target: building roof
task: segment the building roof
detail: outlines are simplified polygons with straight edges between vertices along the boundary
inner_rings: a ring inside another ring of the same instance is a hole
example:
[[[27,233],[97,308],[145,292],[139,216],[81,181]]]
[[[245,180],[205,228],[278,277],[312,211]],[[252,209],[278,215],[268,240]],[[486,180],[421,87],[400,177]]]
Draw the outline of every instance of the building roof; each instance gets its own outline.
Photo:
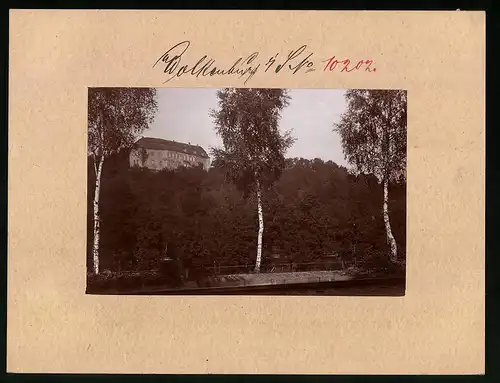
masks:
[[[205,158],[209,158],[209,157],[205,150],[201,147],[197,145],[192,145],[184,143],[157,138],[149,137],[143,137],[134,144],[145,149],[160,150],[166,150],[193,155]]]

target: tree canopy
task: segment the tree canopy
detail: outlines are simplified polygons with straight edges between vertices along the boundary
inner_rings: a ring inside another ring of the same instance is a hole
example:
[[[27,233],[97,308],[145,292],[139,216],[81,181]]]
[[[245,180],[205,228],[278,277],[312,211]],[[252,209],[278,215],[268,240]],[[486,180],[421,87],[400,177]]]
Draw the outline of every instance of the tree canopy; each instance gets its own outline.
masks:
[[[268,185],[279,177],[284,166],[284,154],[293,142],[290,131],[281,132],[278,125],[281,111],[289,104],[289,97],[285,89],[277,89],[226,88],[217,91],[218,103],[218,108],[209,112],[214,121],[216,132],[222,138],[223,148],[211,148],[215,166],[225,169],[227,178],[234,183],[240,189],[248,192],[256,187],[256,180],[263,186]]]
[[[140,134],[146,129],[153,120],[158,108],[156,98],[156,89],[152,88],[89,88],[88,93],[88,153],[96,158],[102,156],[108,156],[132,145]]]
[[[401,181],[406,179],[406,144],[407,122],[407,93],[403,90],[346,90],[347,110],[343,114],[339,123],[335,124],[335,129],[340,135],[345,156],[348,162],[354,165],[357,171],[366,174],[373,174],[381,181],[386,178],[392,181]]]

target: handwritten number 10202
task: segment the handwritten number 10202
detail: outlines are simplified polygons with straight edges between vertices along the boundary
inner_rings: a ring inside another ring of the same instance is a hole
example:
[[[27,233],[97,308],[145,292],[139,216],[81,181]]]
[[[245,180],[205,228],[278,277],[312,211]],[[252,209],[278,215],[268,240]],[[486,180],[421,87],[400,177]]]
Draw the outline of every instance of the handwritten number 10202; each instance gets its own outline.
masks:
[[[340,72],[348,72],[363,70],[367,72],[376,72],[376,68],[372,66],[375,62],[373,60],[369,59],[358,60],[356,64],[350,59],[348,58],[341,60],[335,58],[337,57],[333,56],[323,62],[327,63],[326,64],[323,70],[324,72],[326,71],[331,72],[336,70],[340,70]]]

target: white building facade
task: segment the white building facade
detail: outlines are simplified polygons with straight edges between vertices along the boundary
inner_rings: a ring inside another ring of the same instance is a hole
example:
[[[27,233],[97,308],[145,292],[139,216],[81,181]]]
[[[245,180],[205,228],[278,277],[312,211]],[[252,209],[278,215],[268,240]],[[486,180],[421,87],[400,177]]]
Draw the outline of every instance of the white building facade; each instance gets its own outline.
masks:
[[[194,145],[157,138],[147,137],[143,137],[135,143],[133,148],[130,153],[129,158],[130,167],[144,167],[152,170],[159,171],[165,169],[175,169],[181,166],[190,167],[195,167],[199,166],[208,171],[210,164],[210,158],[204,149],[198,145]]]

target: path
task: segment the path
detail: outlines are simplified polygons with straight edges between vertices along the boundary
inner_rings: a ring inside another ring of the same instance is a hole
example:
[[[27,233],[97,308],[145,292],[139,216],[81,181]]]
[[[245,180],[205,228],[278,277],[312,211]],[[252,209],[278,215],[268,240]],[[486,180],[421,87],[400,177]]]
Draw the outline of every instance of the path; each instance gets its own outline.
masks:
[[[352,279],[353,278],[338,271],[309,271],[307,272],[294,272],[272,273],[240,274],[236,274],[223,276],[219,276],[220,286],[259,286],[281,284],[288,285],[286,284],[309,283],[322,282],[343,281]]]

